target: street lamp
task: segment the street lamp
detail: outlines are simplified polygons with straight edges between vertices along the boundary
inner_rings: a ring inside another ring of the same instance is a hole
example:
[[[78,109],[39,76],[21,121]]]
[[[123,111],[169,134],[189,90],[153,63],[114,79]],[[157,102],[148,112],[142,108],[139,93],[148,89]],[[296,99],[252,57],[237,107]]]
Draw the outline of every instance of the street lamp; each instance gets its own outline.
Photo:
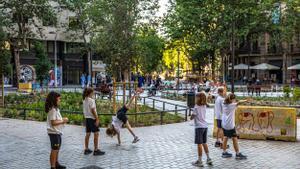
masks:
[[[180,50],[178,47],[177,52],[178,53],[177,60],[177,64],[178,62],[177,69],[177,93],[178,95],[179,87],[179,66],[180,62],[179,64],[180,60],[180,57],[179,59],[180,55]]]
[[[49,34],[55,34],[54,49],[54,69],[55,77],[55,81],[54,84],[56,89],[57,85],[57,32],[49,32]]]

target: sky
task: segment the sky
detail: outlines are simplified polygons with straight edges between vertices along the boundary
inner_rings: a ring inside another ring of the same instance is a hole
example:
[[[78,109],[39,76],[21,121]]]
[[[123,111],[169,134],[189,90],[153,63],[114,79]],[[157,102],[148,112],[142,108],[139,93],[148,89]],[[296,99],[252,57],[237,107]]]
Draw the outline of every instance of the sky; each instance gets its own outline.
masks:
[[[160,10],[159,8],[158,16],[162,17],[164,13],[168,12],[167,11],[168,6],[169,2],[169,0],[159,0]]]

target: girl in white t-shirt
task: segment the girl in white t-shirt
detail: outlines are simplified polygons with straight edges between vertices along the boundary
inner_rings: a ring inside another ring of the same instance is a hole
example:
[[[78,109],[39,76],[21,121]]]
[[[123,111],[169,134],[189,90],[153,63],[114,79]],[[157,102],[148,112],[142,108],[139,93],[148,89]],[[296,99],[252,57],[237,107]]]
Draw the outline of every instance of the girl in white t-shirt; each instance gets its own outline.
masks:
[[[223,112],[222,117],[222,126],[224,134],[223,143],[223,150],[222,157],[224,158],[228,158],[232,157],[232,154],[226,151],[228,138],[232,138],[234,147],[236,154],[236,159],[245,159],[248,157],[239,152],[239,148],[237,134],[235,128],[235,111],[238,105],[242,103],[246,102],[249,100],[244,100],[236,101],[235,96],[233,93],[229,93],[231,94],[228,94],[223,103],[222,108]]]
[[[47,132],[49,136],[51,144],[50,162],[51,168],[52,169],[58,168],[62,169],[67,168],[59,163],[58,160],[58,156],[61,145],[62,140],[61,137],[62,133],[62,129],[67,122],[68,122],[68,118],[62,118],[59,108],[58,108],[60,104],[60,99],[61,97],[59,93],[54,92],[50,92],[47,97],[46,99],[45,106],[45,111],[47,114]]]
[[[194,166],[203,167],[202,158],[202,147],[203,147],[207,157],[207,162],[206,162],[208,165],[212,165],[212,161],[209,156],[209,152],[207,142],[207,136],[208,124],[206,120],[206,109],[208,104],[207,103],[207,97],[205,93],[203,92],[201,92],[196,94],[196,104],[193,110],[193,113],[191,117],[191,120],[194,120],[195,130],[195,144],[197,144],[198,150],[198,160],[192,163]]]
[[[96,108],[96,104],[94,98],[93,100],[94,91],[92,88],[88,87],[89,88],[85,88],[83,94],[83,113],[84,113],[86,129],[85,144],[84,154],[87,155],[93,152],[93,154],[93,155],[98,156],[103,155],[106,153],[105,152],[100,150],[99,147],[98,143],[99,141],[99,120]],[[94,151],[93,151],[90,149],[89,148],[89,139],[92,132],[94,135]]]

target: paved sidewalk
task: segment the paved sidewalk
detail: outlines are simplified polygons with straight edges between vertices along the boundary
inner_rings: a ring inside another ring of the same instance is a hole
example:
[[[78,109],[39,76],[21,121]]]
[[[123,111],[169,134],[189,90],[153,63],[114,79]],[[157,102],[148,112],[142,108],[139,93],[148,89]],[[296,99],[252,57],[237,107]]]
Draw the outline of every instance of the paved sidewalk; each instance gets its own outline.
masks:
[[[194,129],[190,121],[185,123],[147,127],[135,128],[134,130],[141,139],[139,143],[135,144],[131,144],[132,138],[126,130],[122,130],[122,136],[123,144],[120,148],[116,146],[116,139],[107,138],[104,134],[104,129],[101,129],[101,149],[107,152],[105,156],[95,157],[91,155],[87,156],[83,155],[84,127],[80,126],[67,125],[64,129],[63,142],[60,157],[62,163],[67,165],[71,169],[76,169],[91,165],[95,165],[107,169],[109,168],[114,169],[166,169],[170,168],[179,169],[195,169],[191,164],[197,157],[196,147],[193,143],[194,135]],[[49,139],[46,133],[46,122],[41,122],[27,121],[8,119],[0,119],[0,168],[7,169],[42,169],[49,168],[49,156],[50,146]],[[299,158],[300,150],[300,142],[261,141],[245,140],[240,140],[240,147],[242,152],[248,155],[248,159],[244,161],[238,161],[233,158],[229,159],[221,159],[221,150],[213,147],[214,140],[211,135],[211,131],[212,125],[210,125],[208,140],[210,151],[210,155],[214,162],[214,166],[204,168],[228,168],[259,169],[264,168],[277,169],[293,169],[300,168],[300,162]]]

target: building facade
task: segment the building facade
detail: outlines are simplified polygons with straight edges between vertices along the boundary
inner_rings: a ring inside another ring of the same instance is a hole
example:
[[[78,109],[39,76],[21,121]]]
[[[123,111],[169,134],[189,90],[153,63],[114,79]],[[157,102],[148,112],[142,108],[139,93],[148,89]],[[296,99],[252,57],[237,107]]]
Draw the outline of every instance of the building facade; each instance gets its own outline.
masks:
[[[300,64],[300,34],[295,35],[292,43],[282,43],[281,48],[278,42],[275,46],[271,44],[271,37],[267,32],[259,37],[255,40],[250,42],[246,40],[245,41],[241,40],[237,42],[236,47],[236,54],[233,65],[237,65],[242,63],[250,66],[254,66],[263,63],[265,63],[279,67],[281,69],[275,70],[251,70],[253,69],[245,70],[235,70],[234,80],[238,81],[242,81],[243,77],[252,78],[257,78],[262,81],[267,80],[271,82],[282,83],[291,83],[291,79],[294,78],[299,84],[300,78],[300,70],[289,70],[288,67],[298,64]],[[225,68],[231,67],[231,57],[229,53],[229,57],[224,61]],[[231,74],[230,69],[225,69],[227,77],[230,77]]]
[[[35,20],[38,24],[43,36],[39,36],[38,30],[34,27],[30,28],[35,35],[38,35],[32,38],[28,38],[26,42],[26,46],[25,50],[20,51],[20,64],[21,78],[25,76],[25,79],[35,81],[35,71],[34,66],[37,60],[35,56],[34,49],[34,42],[39,41],[43,44],[50,60],[54,64],[57,59],[57,79],[58,84],[66,85],[70,84],[75,85],[80,84],[80,76],[84,73],[89,74],[91,67],[91,63],[90,58],[87,53],[82,52],[82,47],[84,46],[84,42],[81,35],[71,27],[76,27],[76,14],[73,12],[60,5],[56,2],[50,0],[50,4],[55,11],[56,15],[56,22],[50,22]],[[86,35],[86,39],[89,44],[90,37]]]

